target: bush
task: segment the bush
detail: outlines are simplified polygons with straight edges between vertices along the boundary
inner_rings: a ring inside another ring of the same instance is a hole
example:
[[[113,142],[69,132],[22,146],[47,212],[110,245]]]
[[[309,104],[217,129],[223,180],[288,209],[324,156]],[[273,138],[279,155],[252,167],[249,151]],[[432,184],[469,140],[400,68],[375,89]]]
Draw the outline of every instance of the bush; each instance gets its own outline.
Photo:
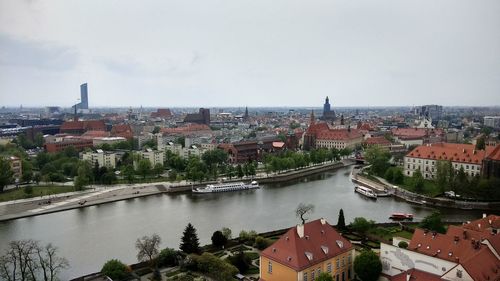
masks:
[[[266,238],[259,236],[258,235],[255,239],[254,245],[253,246],[258,249],[261,250],[265,249],[266,248],[272,244],[272,241]]]
[[[408,247],[408,243],[404,241],[400,241],[398,244],[398,247],[401,248],[406,249]]]
[[[365,218],[361,217],[356,217],[352,223],[350,225],[353,231],[354,230],[356,232],[363,234],[364,234],[374,226],[374,221],[372,220],[366,220]]]
[[[256,231],[250,230],[252,231],[247,231],[243,230],[239,233],[239,237],[240,241],[244,242],[245,241],[252,241],[252,243],[255,239],[255,238],[257,235]]]
[[[158,265],[161,266],[174,266],[178,264],[177,259],[179,253],[175,250],[171,248],[164,248],[166,249],[161,250],[158,257]]]
[[[380,260],[376,253],[370,250],[363,250],[360,255],[355,258],[354,265],[354,269],[358,277],[363,281],[377,281],[382,270],[382,265]]]
[[[238,269],[240,273],[246,273],[250,267],[251,265],[251,259],[243,252],[239,252],[239,253],[233,256],[228,257],[227,260]]]
[[[204,253],[200,256],[196,255],[191,255],[188,257],[192,259],[190,266],[191,267],[195,266],[197,270],[208,275],[208,276],[221,281],[233,281],[233,276],[239,272],[236,267],[218,258],[212,254],[208,253]]]
[[[126,279],[129,274],[129,271],[127,265],[116,259],[113,259],[106,262],[100,272],[114,280],[122,280]]]

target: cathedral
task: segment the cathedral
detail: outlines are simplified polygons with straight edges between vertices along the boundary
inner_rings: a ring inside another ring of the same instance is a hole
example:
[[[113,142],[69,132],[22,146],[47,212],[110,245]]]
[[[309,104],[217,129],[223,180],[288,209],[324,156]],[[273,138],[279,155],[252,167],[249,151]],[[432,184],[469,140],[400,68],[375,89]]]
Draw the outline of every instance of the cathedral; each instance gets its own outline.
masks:
[[[330,121],[332,122],[336,120],[335,110],[331,110],[331,109],[329,101],[329,97],[327,95],[323,108],[323,114],[321,118],[319,119],[326,121]]]

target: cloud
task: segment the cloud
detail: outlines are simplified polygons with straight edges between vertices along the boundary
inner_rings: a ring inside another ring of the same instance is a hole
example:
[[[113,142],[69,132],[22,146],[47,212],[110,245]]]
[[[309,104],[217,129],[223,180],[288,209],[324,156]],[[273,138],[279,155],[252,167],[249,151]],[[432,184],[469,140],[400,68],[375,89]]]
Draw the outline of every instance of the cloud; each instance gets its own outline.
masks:
[[[58,71],[63,71],[73,69],[78,62],[78,53],[72,48],[52,43],[19,39],[0,33],[0,66],[16,66],[32,68],[43,70]]]

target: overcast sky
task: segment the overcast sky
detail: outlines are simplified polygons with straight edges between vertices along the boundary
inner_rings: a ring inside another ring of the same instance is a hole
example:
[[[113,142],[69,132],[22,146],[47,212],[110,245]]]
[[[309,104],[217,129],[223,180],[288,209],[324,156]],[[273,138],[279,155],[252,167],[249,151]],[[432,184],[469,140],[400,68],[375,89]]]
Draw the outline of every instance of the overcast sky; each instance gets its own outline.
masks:
[[[348,0],[344,1],[288,0],[181,0],[177,1],[79,0],[40,1],[34,0],[0,0],[0,106],[44,106],[48,105],[69,106],[79,98],[79,84],[88,82],[90,106],[275,106],[321,106],[326,95],[330,96],[333,106],[369,106],[430,104],[455,105],[500,105],[500,1],[496,0]]]

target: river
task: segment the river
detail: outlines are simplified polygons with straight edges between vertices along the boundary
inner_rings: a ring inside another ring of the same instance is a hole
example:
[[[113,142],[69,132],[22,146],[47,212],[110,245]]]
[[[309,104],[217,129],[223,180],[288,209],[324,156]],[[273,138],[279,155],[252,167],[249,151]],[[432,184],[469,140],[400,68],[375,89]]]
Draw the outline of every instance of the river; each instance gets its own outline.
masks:
[[[235,237],[242,230],[253,230],[261,232],[290,227],[300,222],[295,216],[294,210],[300,202],[315,204],[314,212],[308,216],[312,219],[323,217],[332,224],[336,224],[339,210],[343,208],[347,224],[358,216],[385,223],[392,212],[414,213],[416,221],[421,219],[432,212],[431,208],[413,205],[391,198],[366,199],[353,191],[353,185],[348,178],[352,167],[346,167],[335,171],[327,172],[284,184],[266,185],[257,190],[216,194],[169,194],[151,196],[16,220],[0,223],[0,250],[2,254],[10,240],[33,239],[46,243],[51,242],[60,248],[60,254],[69,260],[71,268],[61,274],[63,280],[98,271],[108,259],[117,258],[126,263],[136,263],[135,240],[141,236],[156,233],[162,237],[161,247],[178,248],[184,227],[191,222],[197,230],[202,245],[208,243],[213,232],[224,227],[230,227]],[[442,209],[442,213],[446,220],[460,221],[478,218],[482,212],[447,209]]]

